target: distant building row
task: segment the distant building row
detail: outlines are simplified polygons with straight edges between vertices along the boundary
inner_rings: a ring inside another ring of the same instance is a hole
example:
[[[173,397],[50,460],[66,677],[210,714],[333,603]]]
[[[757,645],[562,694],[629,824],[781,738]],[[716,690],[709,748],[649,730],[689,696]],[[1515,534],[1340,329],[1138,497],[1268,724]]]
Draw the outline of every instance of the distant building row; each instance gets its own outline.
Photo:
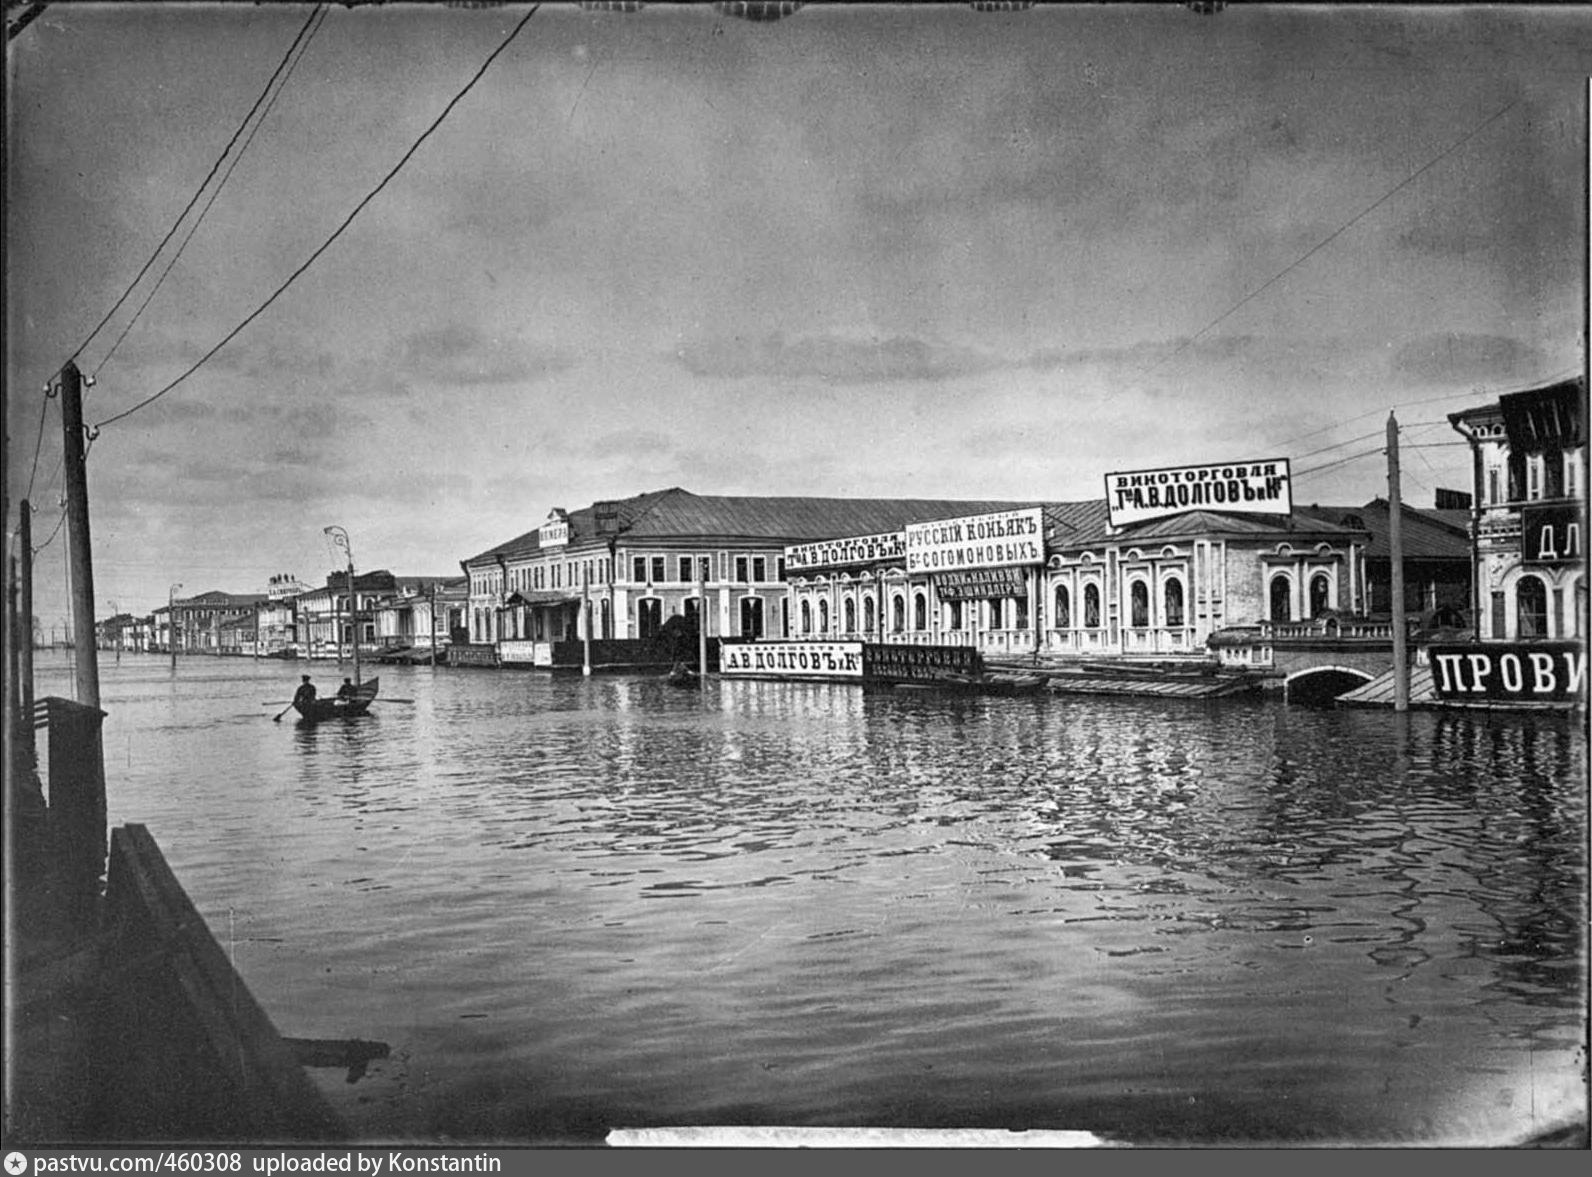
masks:
[[[1213,637],[1236,628],[1298,624],[1322,618],[1385,618],[1392,608],[1388,502],[1332,507],[1294,505],[1286,459],[1108,474],[1106,498],[1079,502],[793,498],[696,495],[677,487],[550,513],[539,527],[462,561],[464,581],[444,584],[374,573],[357,578],[358,631],[363,645],[449,646],[453,662],[551,667],[558,641],[652,640],[674,617],[715,637],[877,641],[974,647],[989,657],[1205,657]],[[1473,490],[1401,512],[1407,613],[1498,641],[1585,637],[1589,625],[1585,557],[1585,384],[1576,380],[1510,395],[1449,419],[1473,447]],[[340,574],[320,590],[291,592],[282,584],[260,601],[213,593],[177,603],[172,611],[178,648],[327,654],[354,635]],[[147,649],[165,645],[157,611]]]
[[[465,637],[466,590],[464,578],[400,577],[382,569],[354,576],[354,605],[352,610],[345,573],[329,573],[325,586],[311,590],[286,573],[271,577],[266,594],[237,594],[215,591],[178,599],[142,618],[123,614],[98,624],[100,647],[134,651],[245,655],[267,657],[296,656],[332,659],[349,650],[355,635],[355,616],[362,649],[446,650],[451,640]]]

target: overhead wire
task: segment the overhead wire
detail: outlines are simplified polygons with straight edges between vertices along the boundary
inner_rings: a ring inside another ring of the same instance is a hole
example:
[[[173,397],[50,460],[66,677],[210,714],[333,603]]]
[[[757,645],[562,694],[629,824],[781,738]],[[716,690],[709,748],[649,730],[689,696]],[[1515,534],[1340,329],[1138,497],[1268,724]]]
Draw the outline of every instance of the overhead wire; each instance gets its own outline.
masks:
[[[1496,395],[1503,389],[1472,388],[1465,390],[1458,390],[1437,396],[1394,403],[1384,408],[1377,408],[1295,436],[1278,443],[1279,447],[1286,446],[1381,413],[1457,399],[1464,397],[1472,399]],[[1544,378],[1524,384],[1510,384],[1509,388],[1544,385],[1554,383],[1578,372],[1579,368],[1568,368]]]
[[[31,500],[36,478],[49,403],[52,398],[47,388],[41,406],[41,410],[30,477],[27,491],[23,498]]]
[[[382,179],[355,207],[326,240],[261,304],[187,369],[164,387],[125,410],[101,421],[91,428],[95,431],[124,419],[158,400],[184,382],[276,301],[342,234],[365,207],[383,190],[477,83],[496,59],[505,51],[540,8],[537,3],[516,25],[493,51],[470,79]]]
[[[320,19],[302,40],[294,42],[299,51],[293,56],[293,46],[289,51],[292,60],[285,72],[280,72],[280,79],[241,146],[212,190],[208,199],[140,305],[94,370],[95,377],[110,360],[157,293],[195,235],[277,102],[291,77],[326,18],[326,8],[322,6],[316,9]]]
[[[317,5],[307,18],[268,81],[199,186],[148,259],[117,301],[72,354],[70,358],[75,360],[88,346],[120,308],[150,269],[177,231],[184,219],[194,206],[269,93],[313,21],[323,6]]]
[[[1470,141],[1518,105],[1520,98],[1507,104],[1429,160],[1269,279],[1244,296],[1187,339],[1148,371],[1153,371],[1174,359],[1228,318],[1323,249],[1426,172]]]

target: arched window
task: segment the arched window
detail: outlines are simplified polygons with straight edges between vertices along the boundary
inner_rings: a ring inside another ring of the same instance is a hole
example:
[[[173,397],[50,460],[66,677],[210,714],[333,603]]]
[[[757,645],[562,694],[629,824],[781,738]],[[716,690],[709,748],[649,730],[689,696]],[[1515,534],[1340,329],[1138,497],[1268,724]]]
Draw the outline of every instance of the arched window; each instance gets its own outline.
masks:
[[[904,598],[898,594],[893,597],[892,621],[893,619],[892,632],[899,633],[905,629],[905,605]]]
[[[856,610],[855,601],[849,597],[844,600],[844,632],[849,634],[856,632]]]
[[[1184,624],[1184,594],[1181,580],[1174,578],[1166,580],[1163,591],[1164,605],[1164,625],[1170,628],[1181,628]]]
[[[1522,639],[1548,636],[1546,588],[1542,580],[1534,575],[1521,576],[1517,586],[1517,636]]]
[[[914,595],[914,606],[913,610],[914,630],[921,631],[927,629],[927,604],[925,595],[920,592]]]
[[[1091,629],[1100,628],[1100,596],[1098,584],[1090,583],[1085,586],[1084,593],[1084,627]]]
[[[1147,583],[1142,580],[1136,580],[1131,583],[1130,594],[1131,624],[1135,629],[1149,626],[1149,597]]]
[[[822,634],[827,634],[829,627],[829,603],[827,599],[819,601],[818,615],[819,621],[819,632]]]
[[[871,633],[875,630],[875,604],[874,600],[871,596],[865,599],[863,612],[864,622],[864,632]]]
[[[801,600],[801,631],[804,635],[811,634],[812,630],[812,615],[811,602],[805,599]]]
[[[1067,629],[1071,627],[1070,610],[1070,594],[1068,588],[1064,585],[1058,585],[1055,591],[1054,628],[1059,629]]]
[[[1330,580],[1329,575],[1323,572],[1312,577],[1310,584],[1310,614],[1313,619],[1319,617],[1329,608],[1330,590]]]
[[[1275,622],[1286,622],[1292,620],[1291,604],[1292,586],[1288,576],[1279,575],[1272,578],[1269,588],[1270,621]]]

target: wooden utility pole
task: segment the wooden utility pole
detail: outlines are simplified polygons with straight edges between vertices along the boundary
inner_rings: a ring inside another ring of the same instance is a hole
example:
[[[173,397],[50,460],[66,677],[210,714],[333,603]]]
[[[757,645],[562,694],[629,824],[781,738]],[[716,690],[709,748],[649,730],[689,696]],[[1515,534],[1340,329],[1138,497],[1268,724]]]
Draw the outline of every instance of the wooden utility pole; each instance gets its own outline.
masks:
[[[591,651],[591,633],[590,576],[589,571],[583,562],[582,567],[582,584],[581,627],[583,635],[583,675],[588,677],[592,674]]]
[[[183,585],[175,584],[169,587],[168,594],[168,642],[171,672],[175,673],[176,669],[177,647],[177,637],[175,603],[175,592]]]
[[[34,747],[32,717],[34,701],[33,646],[33,603],[32,592],[33,558],[30,503],[24,499],[20,505],[19,532],[18,608],[23,631],[18,647],[18,670],[20,682],[20,697],[24,722],[24,741],[31,751]]]
[[[1394,685],[1394,711],[1407,712],[1409,699],[1408,655],[1404,608],[1404,582],[1398,428],[1395,415],[1390,412],[1387,427],[1389,507],[1390,582]]]
[[[437,643],[437,623],[436,584],[434,581],[430,587],[430,611],[429,616],[430,638],[430,665],[433,669],[436,665]]]
[[[697,563],[699,596],[698,622],[699,638],[699,685],[705,690],[707,670],[707,615],[708,607],[706,591],[706,563],[702,557],[695,557]]]
[[[94,614],[94,596],[82,406],[82,376],[74,361],[68,360],[60,375],[64,439],[64,472],[66,488],[69,552],[72,586],[75,684],[77,701],[98,710],[100,704]]]

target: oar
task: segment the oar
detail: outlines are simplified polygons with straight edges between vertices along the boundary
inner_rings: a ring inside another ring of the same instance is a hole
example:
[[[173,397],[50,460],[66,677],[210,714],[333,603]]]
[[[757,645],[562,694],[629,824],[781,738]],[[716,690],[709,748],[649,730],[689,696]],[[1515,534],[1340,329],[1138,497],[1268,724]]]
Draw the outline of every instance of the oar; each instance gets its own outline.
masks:
[[[290,702],[282,711],[273,717],[273,722],[280,722],[282,716],[286,714],[286,712],[292,708],[293,704]]]

